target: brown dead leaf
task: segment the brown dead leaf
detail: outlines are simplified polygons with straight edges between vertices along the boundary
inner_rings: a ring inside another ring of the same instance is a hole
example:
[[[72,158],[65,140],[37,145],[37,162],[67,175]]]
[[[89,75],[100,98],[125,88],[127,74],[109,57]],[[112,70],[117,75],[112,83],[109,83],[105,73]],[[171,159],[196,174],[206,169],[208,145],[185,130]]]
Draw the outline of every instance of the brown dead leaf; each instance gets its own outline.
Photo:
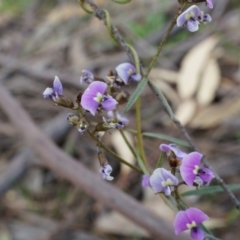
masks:
[[[176,111],[176,116],[184,126],[188,123],[190,122],[194,115],[196,111],[197,105],[197,103],[193,100],[190,99],[190,100],[183,101],[179,106],[177,110]]]
[[[221,76],[219,67],[217,63],[216,59],[210,59],[206,65],[206,68],[204,69],[199,88],[198,87],[196,99],[199,104],[205,106],[211,103],[215,95],[215,93],[219,85]]]
[[[162,80],[166,81],[170,83],[176,83],[176,82],[178,78],[178,73],[174,71],[163,69],[157,68],[153,68],[150,73],[149,76],[150,79],[157,80]]]
[[[214,36],[209,37],[209,38],[195,46],[189,53],[187,53],[182,62],[181,68],[179,73],[177,85],[179,94],[181,98],[186,99],[187,99],[193,96],[199,84],[199,79],[200,81],[201,74],[206,65],[206,63],[211,53],[211,52],[216,45],[218,41],[218,38]]]
[[[240,111],[240,98],[234,99],[236,98],[232,99],[217,105],[216,104],[208,106],[208,107],[201,110],[197,112],[197,113],[190,123],[190,126],[194,128],[202,128],[202,129],[214,127],[222,123],[222,122],[232,118]]]

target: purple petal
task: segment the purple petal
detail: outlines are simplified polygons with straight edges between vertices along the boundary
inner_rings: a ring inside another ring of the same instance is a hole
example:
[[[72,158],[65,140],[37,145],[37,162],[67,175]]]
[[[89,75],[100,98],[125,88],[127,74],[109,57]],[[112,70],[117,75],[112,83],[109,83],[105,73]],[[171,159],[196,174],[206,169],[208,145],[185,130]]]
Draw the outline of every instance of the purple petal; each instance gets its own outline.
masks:
[[[213,173],[210,169],[203,167],[199,170],[199,176],[204,182],[208,183],[214,178],[214,174]]]
[[[196,165],[199,166],[201,162],[202,156],[203,155],[197,152],[192,152],[188,154],[182,159],[182,165],[180,166],[187,166],[194,169]]]
[[[130,63],[123,63],[119,65],[116,68],[117,73],[120,78],[122,79],[125,84],[128,84],[128,81],[131,76],[135,74],[136,74],[136,70],[134,66]]]
[[[93,81],[84,92],[81,98],[81,104],[83,108],[91,112],[92,115],[96,115],[95,114],[99,106],[99,103],[93,99],[96,97],[98,93],[103,94],[104,94],[105,91],[107,87],[107,84],[103,82],[97,81]]]
[[[180,172],[183,179],[186,183],[189,186],[193,186],[193,183],[196,176],[197,175],[193,172],[195,168],[195,166],[199,166],[201,161],[202,156],[203,155],[197,152],[193,152],[187,155],[182,159],[182,163],[180,167]]]
[[[198,227],[195,227],[191,229],[190,234],[192,238],[192,239],[197,240],[204,240],[204,233],[202,229]]]
[[[202,223],[204,221],[209,219],[209,217],[204,213],[200,210],[196,208],[190,208],[185,211],[189,220],[189,223],[193,223],[191,222],[193,221],[198,225]]]
[[[51,97],[54,93],[54,89],[52,88],[46,88],[43,93],[43,98],[49,98],[47,97],[51,98]]]
[[[191,20],[187,21],[186,25],[187,29],[191,32],[194,32],[198,30],[199,28],[198,24],[199,25],[198,21],[194,19],[189,19]]]
[[[173,224],[175,229],[175,232],[177,235],[184,231],[188,229],[187,226],[188,223],[189,225],[189,220],[187,216],[186,211],[181,211],[179,212],[178,212],[176,216]]]
[[[207,4],[208,7],[212,9],[213,7],[213,5],[212,0],[206,0]]]
[[[164,181],[167,181],[169,178],[172,182],[172,185],[176,185],[178,184],[178,180],[175,176],[170,173],[172,172],[165,170],[167,169],[161,168],[156,168],[153,173],[150,177],[150,184],[153,189],[155,193],[159,193],[160,192],[165,191],[165,186],[162,185],[163,180]]]
[[[170,196],[171,194],[171,189],[168,185],[166,188],[165,186],[164,193],[166,196]]]
[[[180,160],[188,154],[184,152],[177,148],[175,144],[161,144],[159,147],[161,151],[166,152],[167,155],[169,155],[171,150],[172,151],[173,151],[177,158]]]
[[[112,167],[108,164],[106,164],[103,166],[103,170],[105,174],[109,176],[110,175],[112,171]]]
[[[151,187],[150,182],[150,176],[146,175],[143,175],[142,178],[142,187]]]
[[[211,16],[209,14],[205,14],[203,17],[202,22],[206,23],[210,23],[212,20]]]
[[[131,79],[134,81],[139,81],[143,78],[142,77],[140,74],[134,73],[136,74],[131,75]]]
[[[108,111],[114,110],[116,107],[116,106],[118,103],[116,100],[109,95],[107,96],[106,97],[105,95],[104,100],[101,104],[102,108]]]
[[[82,84],[84,82],[89,84],[94,81],[94,76],[92,72],[88,70],[84,70],[83,69],[82,74],[80,78],[80,84]]]
[[[53,87],[56,93],[57,91],[58,95],[63,95],[63,88],[62,84],[60,80],[56,75],[53,83]]]
[[[177,25],[178,27],[182,27],[185,23],[191,19],[197,19],[200,13],[200,9],[195,5],[194,5],[190,7],[181,14],[177,19]]]

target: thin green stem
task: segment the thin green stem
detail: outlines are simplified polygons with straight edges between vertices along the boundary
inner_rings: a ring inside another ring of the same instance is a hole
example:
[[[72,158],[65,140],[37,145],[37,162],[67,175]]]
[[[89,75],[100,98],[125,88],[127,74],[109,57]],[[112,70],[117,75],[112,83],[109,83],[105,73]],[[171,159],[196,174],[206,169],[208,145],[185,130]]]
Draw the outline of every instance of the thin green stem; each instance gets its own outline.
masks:
[[[145,75],[146,79],[147,79],[150,73],[150,72],[155,64],[162,50],[164,44],[168,38],[172,30],[175,25],[177,19],[180,14],[187,4],[185,1],[184,5],[183,3],[180,8],[178,13],[175,15],[170,24],[168,28],[159,45],[157,52],[153,58],[152,59],[148,67],[147,71]]]
[[[143,171],[137,167],[131,164],[125,160],[120,157],[110,149],[107,147],[95,137],[89,129],[87,131],[90,137],[102,148],[107,152],[113,156],[119,161],[124,164],[137,171],[142,174],[143,174]]]
[[[140,154],[141,159],[142,159],[145,166],[148,171],[148,168],[145,153],[144,149],[142,136],[141,121],[141,98],[139,97],[136,102],[135,106],[136,112],[136,121],[137,137],[137,144]]]

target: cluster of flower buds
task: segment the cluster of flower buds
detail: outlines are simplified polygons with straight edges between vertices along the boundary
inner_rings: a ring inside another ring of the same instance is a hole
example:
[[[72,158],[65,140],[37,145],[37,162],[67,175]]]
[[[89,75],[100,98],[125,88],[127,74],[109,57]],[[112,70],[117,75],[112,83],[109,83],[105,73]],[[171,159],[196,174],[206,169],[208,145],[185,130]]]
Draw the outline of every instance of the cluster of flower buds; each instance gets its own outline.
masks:
[[[196,5],[193,5],[190,7],[181,14],[177,19],[177,26],[179,27],[186,26],[186,27],[190,32],[194,32],[198,30],[199,28],[199,24],[202,23],[210,23],[212,20],[211,16],[208,14],[204,14],[204,12],[199,9]],[[212,0],[206,0],[206,3],[209,8],[213,8],[213,5]]]
[[[161,151],[166,153],[168,161],[172,171],[167,170],[163,168],[156,168],[150,176],[144,175],[142,179],[142,187],[151,187],[155,193],[163,193],[167,196],[170,196],[172,191],[179,185],[179,179],[175,175],[176,172],[180,172],[181,178],[186,185],[200,187],[209,184],[214,177],[213,172],[209,169],[201,166],[201,162],[203,155],[197,152],[192,152],[188,154],[184,152],[177,148],[176,144],[161,144],[159,147]],[[195,208],[190,208],[185,211],[180,211],[177,215],[174,223],[176,234],[191,228],[191,235],[194,240],[200,240],[204,239],[204,232],[197,226],[202,222],[209,218],[199,210]]]
[[[80,79],[80,84],[89,84],[82,94],[81,91],[76,98],[76,102],[75,103],[63,94],[63,87],[60,79],[56,76],[53,82],[53,88],[46,88],[42,97],[51,99],[55,105],[57,105],[76,110],[76,114],[69,113],[66,120],[72,125],[82,134],[88,130],[91,126],[91,125],[87,118],[87,114],[89,113],[94,116],[101,114],[105,111],[107,111],[106,117],[102,116],[103,120],[93,125],[93,128],[90,133],[95,136],[99,141],[103,137],[108,130],[115,129],[120,130],[130,121],[116,110],[117,106],[127,102],[129,94],[121,88],[133,81],[137,82],[141,80],[141,75],[136,72],[136,68],[130,63],[122,63],[116,67],[116,74],[111,73],[105,79],[97,77],[89,70],[83,70]],[[99,159],[101,167],[100,173],[103,179],[110,180],[114,179],[110,175],[112,171],[112,167],[108,164],[106,159],[103,157],[103,153],[100,150]]]

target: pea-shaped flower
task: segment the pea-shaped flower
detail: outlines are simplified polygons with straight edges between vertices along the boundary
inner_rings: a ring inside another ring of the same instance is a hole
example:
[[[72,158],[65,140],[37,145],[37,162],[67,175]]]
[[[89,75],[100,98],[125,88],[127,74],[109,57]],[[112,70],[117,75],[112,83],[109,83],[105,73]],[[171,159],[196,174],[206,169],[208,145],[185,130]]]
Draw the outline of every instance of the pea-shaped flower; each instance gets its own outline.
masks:
[[[142,77],[141,76],[141,75],[136,72],[136,68],[130,63],[122,63],[116,67],[116,70],[118,75],[126,85],[130,81],[140,81]]]
[[[172,186],[174,186],[178,185],[178,179],[169,171],[163,168],[156,168],[150,177],[145,175],[143,176],[142,181],[142,186],[145,187],[151,187],[154,191],[156,193],[164,192],[165,195],[168,196],[170,195],[172,190]]]
[[[200,210],[196,208],[190,208],[185,211],[182,211],[178,212],[175,218],[174,223],[175,232],[177,235],[186,230],[190,230],[190,234],[192,239],[197,240],[203,240],[204,238],[204,233],[202,229],[199,226],[202,222],[210,218]]]
[[[168,157],[171,153],[172,151],[175,155],[177,159],[182,160],[184,156],[185,157],[188,154],[182,151],[178,148],[177,148],[176,144],[172,143],[170,144],[162,144],[159,146],[160,150],[166,153]]]
[[[54,101],[56,101],[59,97],[63,95],[63,88],[62,84],[60,80],[56,75],[55,78],[53,82],[53,88],[49,88],[49,87],[45,89],[45,91],[43,93],[43,98],[49,98],[53,100]]]
[[[205,14],[195,5],[193,5],[183,12],[177,19],[177,26],[179,27],[186,26],[187,28],[190,32],[194,32],[198,30],[199,29],[199,25],[201,22],[206,23],[211,22],[212,20],[209,14]]]
[[[84,82],[88,84],[89,84],[94,81],[94,76],[92,72],[88,70],[84,70],[83,69],[82,74],[80,78],[80,84],[82,84]]]
[[[102,178],[106,180],[111,181],[115,178],[109,175],[112,173],[112,168],[109,164],[105,163],[100,170],[100,174]]]
[[[212,0],[206,0],[206,3],[208,7],[212,9],[213,8],[213,4]]]
[[[109,95],[105,95],[105,92],[107,88],[107,84],[103,82],[97,81],[93,81],[95,82],[90,83],[88,87],[84,92],[81,98],[81,104],[83,108],[89,111],[93,115],[95,115],[97,110],[99,109],[103,109],[109,111],[115,109],[115,108],[118,103],[113,97]]]
[[[200,186],[209,184],[212,179],[214,176],[213,172],[209,169],[204,167],[200,167],[202,156],[203,155],[197,152],[193,152],[187,155],[182,159],[182,163],[180,167],[180,172],[183,179],[188,186],[193,186],[193,184],[194,182],[198,184]]]

